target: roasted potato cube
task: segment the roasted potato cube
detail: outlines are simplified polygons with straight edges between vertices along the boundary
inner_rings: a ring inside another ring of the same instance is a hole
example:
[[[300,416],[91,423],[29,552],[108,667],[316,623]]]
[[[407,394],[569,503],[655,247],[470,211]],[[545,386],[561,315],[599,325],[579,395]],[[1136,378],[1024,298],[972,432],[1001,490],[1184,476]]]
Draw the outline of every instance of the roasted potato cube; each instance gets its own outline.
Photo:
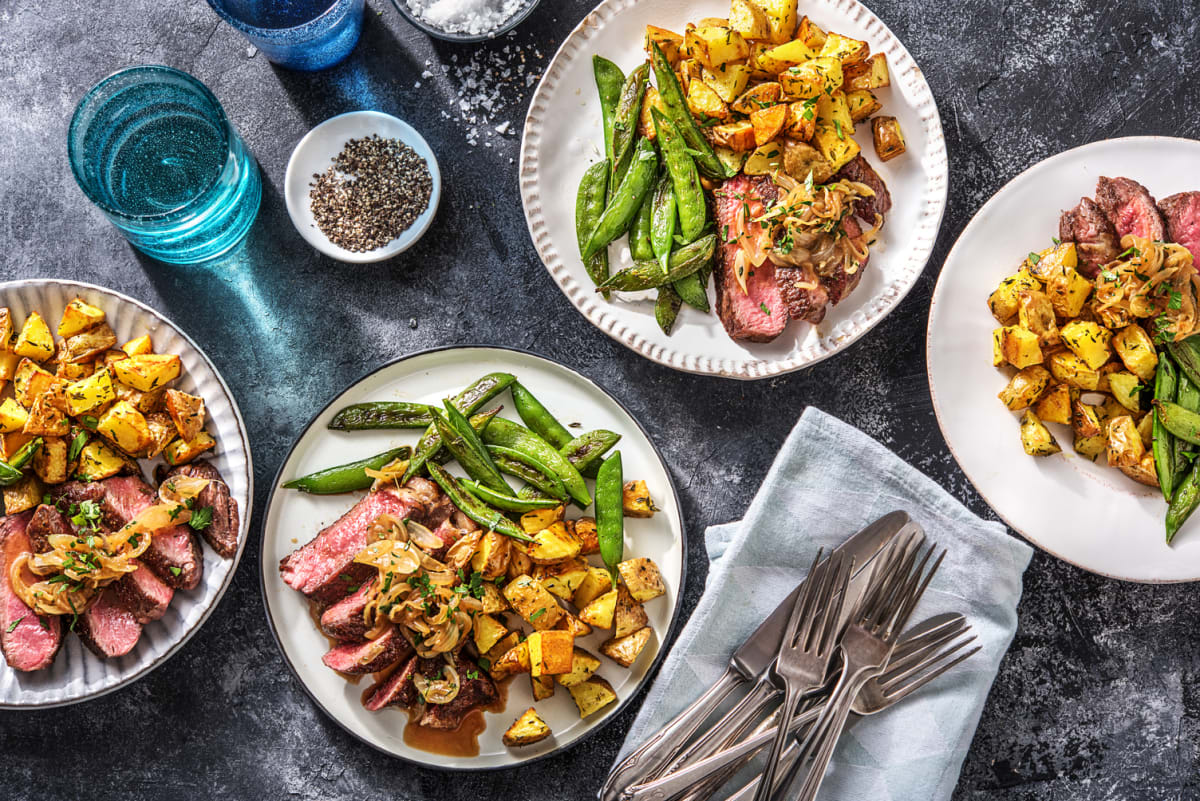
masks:
[[[510,580],[521,575],[532,575],[534,568],[534,564],[527,554],[514,547],[510,544],[510,554],[508,567],[506,571],[506,575]]]
[[[600,595],[589,602],[580,610],[579,617],[582,621],[596,628],[609,629],[613,627],[619,592],[614,589]]]
[[[729,27],[729,21],[728,17],[724,18],[716,17],[700,17],[695,25],[691,26],[692,28],[699,27]]]
[[[1064,384],[1056,384],[1045,391],[1032,409],[1041,421],[1053,422],[1065,425],[1069,425],[1071,421],[1071,411],[1073,402],[1078,395],[1079,391]]]
[[[6,307],[0,308],[0,350],[11,352],[11,348],[14,330],[14,325],[10,309]]]
[[[175,466],[189,463],[199,457],[203,452],[215,448],[216,442],[206,431],[202,431],[195,439],[186,441],[180,438],[173,440],[163,452],[163,457],[168,464]]]
[[[730,28],[721,26],[706,26],[693,29],[685,34],[685,44],[689,57],[697,60],[703,66],[713,70],[727,63],[746,59],[749,55],[749,47],[743,36]]]
[[[103,357],[103,366],[111,371],[114,363],[118,361],[122,361],[131,357],[123,350],[114,349],[106,352]]]
[[[569,687],[588,679],[599,669],[601,660],[582,648],[575,647],[573,651],[573,658],[571,670],[556,677],[557,681],[565,687]]]
[[[1111,392],[1116,401],[1131,412],[1137,413],[1141,411],[1140,397],[1142,388],[1141,380],[1132,374],[1124,371],[1112,372],[1107,376]]]
[[[77,364],[91,361],[116,345],[117,341],[116,335],[106,323],[102,323],[94,327],[67,338],[65,342],[61,358],[66,361]]]
[[[16,374],[18,364],[22,360],[20,356],[9,351],[0,351],[0,383],[14,378]]]
[[[784,105],[777,105],[755,111],[750,116],[750,121],[753,127],[755,146],[762,146],[775,139],[783,129],[788,117],[788,107]]]
[[[814,183],[825,183],[835,172],[831,164],[813,147],[805,142],[785,140],[783,163],[785,172],[796,180],[804,182],[811,173]]]
[[[179,376],[181,369],[181,359],[176,355],[143,354],[145,355],[135,356],[113,362],[111,366],[118,380],[139,391],[150,392],[165,386]]]
[[[478,614],[474,616],[473,629],[473,639],[480,653],[486,653],[509,633],[507,626],[492,615],[486,614]]]
[[[1064,273],[1068,269],[1075,269],[1078,264],[1078,253],[1074,242],[1056,244],[1037,253],[1030,253],[1026,260],[1024,267],[1044,281],[1048,281],[1053,276]]]
[[[1002,367],[1007,363],[1003,353],[1003,347],[1004,327],[993,329],[992,341],[993,367]]]
[[[126,401],[119,401],[114,404],[101,416],[97,425],[97,432],[126,453],[134,455],[139,454],[148,448],[154,441],[144,415]]]
[[[659,569],[652,559],[643,557],[625,560],[619,563],[617,569],[625,586],[634,600],[641,602],[647,601],[665,594],[665,587]]]
[[[883,88],[890,85],[890,76],[885,56],[881,53],[877,53],[861,62],[845,66],[843,89],[848,93],[853,91]]]
[[[77,297],[68,303],[64,310],[57,332],[60,337],[69,338],[105,321],[105,313],[100,309]]]
[[[1007,324],[1018,315],[1020,296],[1021,291],[1039,290],[1043,287],[1036,277],[1025,268],[1003,280],[989,297],[987,303],[994,317],[1002,324]]]
[[[776,76],[788,69],[817,57],[818,53],[801,41],[795,40],[783,43],[764,51],[759,52],[756,57],[757,66],[768,73]]]
[[[95,362],[75,363],[64,361],[59,361],[57,365],[56,376],[65,380],[73,382],[88,378],[96,372],[96,366]]]
[[[1082,359],[1092,370],[1097,370],[1110,360],[1112,353],[1110,347],[1111,331],[1093,322],[1074,320],[1064,326],[1061,333],[1062,343],[1072,352]]]
[[[493,679],[499,680],[508,676],[520,673],[527,673],[531,671],[531,666],[528,641],[521,641],[507,651],[497,659],[491,662],[490,673]]]
[[[24,433],[36,436],[55,437],[63,437],[69,435],[70,423],[66,411],[65,391],[61,384],[55,384],[46,392],[38,396],[34,401],[23,429]]]
[[[647,486],[644,480],[626,481],[623,486],[623,512],[625,517],[642,518],[652,517],[655,512],[659,511],[654,503]]]
[[[587,573],[575,592],[573,602],[577,608],[582,609],[588,605],[594,599],[612,590],[612,580],[608,571],[599,567],[589,566]]]
[[[857,123],[869,117],[882,108],[882,104],[870,90],[862,89],[846,92],[847,104],[853,122]]]
[[[1001,353],[1006,361],[1019,369],[1034,365],[1041,364],[1044,360],[1044,356],[1039,345],[1037,335],[1019,326],[1004,326],[1001,338]]]
[[[787,69],[779,75],[779,82],[788,97],[801,99],[814,98],[840,89],[843,83],[842,63],[837,59],[830,57],[818,57]]]
[[[1061,448],[1051,433],[1032,410],[1026,410],[1023,414],[1020,421],[1020,434],[1023,448],[1028,455],[1035,456],[1047,456],[1060,452]]]
[[[867,42],[858,40],[836,33],[828,33],[819,55],[836,57],[846,66],[857,64],[866,60],[871,50]]]
[[[861,149],[852,137],[854,132],[853,123],[844,94],[839,89],[831,95],[822,95],[817,101],[817,118],[813,141],[814,146],[831,164],[835,171],[839,169],[858,155]]]
[[[619,638],[631,633],[644,626],[648,625],[648,617],[641,603],[633,598],[626,587],[621,586],[617,590],[618,594],[615,606],[614,619],[614,637]]]
[[[713,70],[702,68],[701,77],[703,82],[713,90],[726,105],[733,102],[744,92],[749,80],[749,67],[742,63],[726,63]]]
[[[1120,465],[1119,468],[1125,475],[1142,484],[1158,488],[1159,484],[1157,477],[1155,462],[1152,453],[1146,453],[1137,465]]]
[[[687,104],[692,114],[703,122],[727,120],[730,116],[730,111],[725,103],[716,92],[702,80],[692,80],[689,86],[686,97]]]
[[[0,457],[7,461],[11,461],[15,455],[22,447],[35,438],[35,435],[29,434],[22,431],[3,435],[2,442],[0,442]]]
[[[55,354],[54,338],[47,324],[38,312],[34,311],[29,314],[11,350],[20,357],[28,358],[36,362],[44,362]]]
[[[181,437],[186,440],[192,440],[203,430],[205,419],[205,407],[203,399],[174,389],[167,389],[164,394],[165,407]]]
[[[480,600],[483,607],[482,611],[486,614],[497,614],[502,613],[508,610],[509,606],[500,589],[494,582],[484,582],[482,585],[483,596]]]
[[[554,676],[550,675],[534,676],[530,673],[531,687],[531,691],[535,701],[539,701],[544,700],[553,696],[555,688]]]
[[[1140,325],[1135,323],[1122,328],[1112,339],[1112,345],[1120,359],[1130,371],[1144,381],[1151,381],[1155,375],[1158,359],[1155,347],[1150,337]]]
[[[1153,433],[1154,415],[1150,414],[1144,414],[1138,422],[1137,426],[1139,435],[1141,437],[1143,444],[1148,450],[1152,447],[1153,439]]]
[[[1106,445],[1106,437],[1102,436],[1090,437],[1080,437],[1076,434],[1073,441],[1073,448],[1076,452],[1094,462],[1097,457],[1105,451]]]
[[[756,146],[755,128],[751,120],[740,120],[713,126],[708,129],[713,144],[738,152],[744,152],[754,150]]]
[[[568,611],[564,610],[559,622],[556,626],[556,629],[569,632],[576,638],[580,638],[585,637],[592,633],[592,628],[577,617]]]
[[[1017,411],[1027,408],[1036,402],[1051,382],[1051,376],[1048,370],[1040,365],[1032,365],[1017,372],[1006,386],[998,395],[1000,399],[1009,410]]]
[[[792,39],[797,29],[797,0],[753,0],[765,13],[768,23],[770,41],[777,43],[785,43]]]
[[[667,29],[648,25],[646,29],[645,48],[648,58],[653,55],[653,45],[657,45],[673,68],[680,61],[680,49],[684,41],[683,36]]]
[[[484,654],[479,661],[479,665],[490,672],[495,663],[502,659],[510,651],[523,643],[522,634],[517,631],[511,631]],[[527,649],[525,653],[527,658]]]
[[[153,349],[151,338],[146,334],[129,341],[120,348],[129,356],[138,356],[152,353]]]
[[[1036,334],[1041,348],[1049,349],[1060,343],[1060,336],[1053,308],[1048,297],[1043,291],[1031,290],[1022,290],[1018,297],[1018,318],[1020,326]]]
[[[872,128],[874,148],[880,160],[886,162],[906,152],[906,145],[899,122],[894,116],[881,116],[872,117]]]
[[[809,101],[799,101],[788,104],[787,118],[783,130],[784,134],[797,142],[806,142],[811,139],[815,131],[816,124],[815,117],[815,102]],[[787,167],[787,152],[791,143],[785,143],[785,171]]]
[[[1099,376],[1097,391],[1102,392],[1111,392],[1110,381],[1111,374],[1118,372],[1122,372],[1125,366],[1118,361],[1114,361],[1106,364],[1098,370]]]
[[[1061,351],[1051,354],[1048,361],[1049,369],[1056,380],[1067,385],[1088,391],[1096,391],[1099,381],[1099,373],[1091,368],[1079,357],[1067,351]]]
[[[518,717],[504,734],[502,740],[505,745],[511,747],[517,747],[529,745],[539,742],[550,736],[551,732],[550,727],[540,718],[535,709],[531,707]]]
[[[765,11],[761,6],[749,0],[731,0],[728,22],[729,27],[741,34],[746,39],[766,39],[770,37],[771,31]]]
[[[536,676],[561,674],[570,672],[572,667],[574,644],[574,636],[570,632],[561,630],[547,630],[532,632],[527,639],[529,655],[531,675]]]
[[[749,156],[743,166],[744,173],[748,175],[766,175],[781,168],[783,164],[783,150],[778,142],[773,141],[756,148]]]
[[[0,432],[7,433],[23,430],[28,417],[28,411],[12,398],[6,398],[0,405]]]
[[[587,555],[599,553],[598,532],[594,518],[586,517],[572,521],[571,532],[580,543],[581,547],[581,555]]]
[[[1132,416],[1123,415],[1109,420],[1107,435],[1107,457],[1109,466],[1129,467],[1138,465],[1146,451],[1144,444],[1137,429],[1137,425]]]
[[[1093,288],[1092,283],[1070,267],[1052,274],[1046,281],[1046,291],[1058,316],[1066,318],[1075,318],[1080,314]]]
[[[505,574],[508,567],[511,553],[510,538],[498,532],[490,531],[482,536],[477,550],[472,559],[471,565],[473,570],[479,572],[486,579],[494,579]]]
[[[1081,437],[1103,436],[1105,432],[1105,426],[1101,419],[1102,411],[1099,407],[1085,403],[1078,397],[1072,401],[1071,427],[1074,433]]]
[[[96,409],[116,399],[116,395],[110,375],[107,369],[101,368],[89,377],[73,383],[66,388],[67,411],[73,416],[78,416]]]
[[[44,484],[59,484],[65,482],[68,477],[68,444],[66,440],[58,437],[45,437],[41,446],[34,455],[32,462],[34,472]]]
[[[601,645],[601,653],[608,657],[622,666],[628,668],[634,663],[648,642],[654,630],[647,626],[625,636],[612,638]]]
[[[504,596],[515,611],[536,630],[551,630],[561,617],[562,611],[550,593],[539,583],[530,576],[524,575],[511,580],[503,589]]]
[[[796,38],[802,40],[810,47],[819,51],[823,45],[827,38],[826,32],[822,29],[808,17],[804,16],[800,21],[796,34]]]
[[[702,74],[703,68],[698,62],[692,59],[687,59],[680,62],[679,66],[678,75],[685,98],[693,80],[702,80]]]
[[[589,568],[587,561],[580,557],[574,557],[551,565],[537,565],[533,577],[541,582],[546,589],[553,594],[567,601],[572,600],[575,591],[587,576]]]
[[[591,678],[568,687],[569,691],[579,710],[581,718],[585,718],[606,707],[617,700],[617,695],[609,683],[596,675]]]
[[[128,402],[144,414],[151,412],[163,410],[164,389],[160,389],[149,392],[143,392],[135,389],[119,381],[113,381],[113,387],[117,400]]]
[[[528,512],[523,514],[520,520],[522,529],[528,534],[534,534],[546,528],[563,519],[565,509],[562,505],[552,509],[541,509]]]
[[[565,525],[560,521],[532,535],[533,543],[528,543],[512,540],[514,547],[525,552],[535,564],[552,564],[571,559],[579,555],[581,548],[579,541],[568,532]]]
[[[6,515],[13,515],[34,508],[40,504],[44,495],[44,487],[35,475],[30,474],[11,485],[3,488],[4,511]]]
[[[99,440],[94,440],[83,447],[79,457],[79,463],[76,474],[78,478],[87,481],[98,481],[118,474],[124,470],[127,464],[126,459],[103,442]]]
[[[749,88],[739,97],[732,102],[731,109],[736,112],[747,116],[757,110],[767,108],[781,102],[783,98],[782,86],[777,81],[768,81],[756,85]]]

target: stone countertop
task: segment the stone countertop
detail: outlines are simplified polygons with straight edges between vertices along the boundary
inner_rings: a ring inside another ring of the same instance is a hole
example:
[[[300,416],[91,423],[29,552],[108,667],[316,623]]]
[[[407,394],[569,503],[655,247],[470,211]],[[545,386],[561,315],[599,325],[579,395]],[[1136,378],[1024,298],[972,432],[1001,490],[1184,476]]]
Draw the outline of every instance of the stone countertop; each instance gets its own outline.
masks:
[[[159,308],[201,343],[238,396],[254,447],[258,509],[241,570],[213,617],[176,657],[137,684],[98,700],[66,709],[0,714],[0,797],[20,801],[49,798],[477,799],[592,798],[635,711],[627,710],[589,743],[536,766],[463,779],[384,758],[346,734],[312,705],[283,665],[262,613],[256,568],[262,509],[271,479],[292,439],[315,410],[370,367],[415,350],[454,343],[498,343],[531,349],[563,362],[608,387],[650,428],[673,470],[694,544],[684,608],[694,607],[707,569],[700,534],[707,524],[739,518],[801,409],[812,403],[865,430],[937,480],[980,515],[993,516],[954,463],[935,424],[923,366],[926,311],[942,258],[976,209],[1013,176],[1041,158],[1089,141],[1132,134],[1200,136],[1198,117],[1200,8],[1195,0],[1084,3],[876,0],[870,5],[906,45],[926,73],[939,103],[951,158],[949,210],[930,266],[902,305],[870,334],[838,356],[800,373],[752,384],[675,373],[634,355],[582,320],[550,280],[529,240],[517,192],[516,161],[524,112],[537,78],[562,39],[590,8],[591,0],[550,0],[513,34],[479,47],[434,42],[406,24],[385,0],[370,0],[362,41],[346,63],[320,74],[276,70],[202,2],[18,0],[0,5],[0,278],[67,277],[111,286]],[[1038,553],[1027,575],[1018,633],[993,691],[954,797],[960,801],[1199,798],[1200,650],[1194,624],[1200,593],[1194,586],[1136,586],[1098,578]],[[192,72],[212,88],[262,164],[263,209],[246,245],[231,258],[203,268],[168,267],[139,256],[83,197],[70,175],[64,146],[71,110],[89,86],[118,67],[163,62]],[[362,107],[396,114],[422,131],[440,157],[446,189],[434,227],[416,248],[383,266],[349,267],[321,258],[293,231],[280,193],[290,149],[310,127],[335,114]]]

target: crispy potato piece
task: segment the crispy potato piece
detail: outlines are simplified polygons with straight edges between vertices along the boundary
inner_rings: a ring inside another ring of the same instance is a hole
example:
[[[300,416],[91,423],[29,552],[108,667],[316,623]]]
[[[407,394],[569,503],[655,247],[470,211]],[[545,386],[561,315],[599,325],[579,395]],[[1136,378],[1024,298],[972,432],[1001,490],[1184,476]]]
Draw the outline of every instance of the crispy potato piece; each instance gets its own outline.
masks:
[[[1054,310],[1047,295],[1039,290],[1023,290],[1018,297],[1018,320],[1020,326],[1036,334],[1041,348],[1049,350],[1060,343],[1060,333],[1056,322]]]
[[[843,89],[848,93],[859,90],[869,90],[887,87],[890,83],[890,76],[885,56],[881,53],[877,53],[861,62],[845,66],[843,71],[844,75]]]
[[[38,312],[32,311],[29,315],[21,329],[11,350],[19,356],[31,359],[36,362],[43,362],[52,357],[55,352],[54,339],[47,324]]]
[[[662,109],[662,101],[657,89],[652,86],[647,86],[639,115],[638,134],[653,141],[658,135],[653,121],[652,110],[656,108]]]
[[[772,44],[761,42],[749,42],[750,53],[746,61],[749,72],[749,77],[751,82],[775,81],[778,74],[767,69],[763,62],[763,58],[772,48]]]
[[[91,361],[106,352],[117,344],[117,337],[107,323],[100,323],[92,328],[69,337],[65,341],[61,358],[66,361],[77,364]]]
[[[488,614],[497,614],[502,613],[508,610],[509,606],[500,589],[494,582],[484,582],[482,586],[483,596],[480,600],[483,607],[483,613]]]
[[[1067,242],[1054,245],[1036,253],[1031,253],[1026,259],[1023,268],[1028,270],[1044,281],[1048,281],[1052,277],[1063,272],[1067,269],[1075,269],[1078,264],[1078,253],[1074,242]]]
[[[556,676],[556,680],[565,687],[569,687],[587,680],[600,668],[601,660],[582,648],[574,647],[573,652],[572,666],[570,671]]]
[[[32,462],[34,472],[43,483],[52,485],[65,482],[68,477],[68,444],[65,439],[57,437],[45,437],[41,446],[34,455]]]
[[[80,454],[78,467],[76,473],[77,477],[86,481],[98,481],[118,474],[125,469],[127,462],[125,458],[100,440],[93,440],[84,446]]]
[[[524,553],[510,544],[510,554],[508,567],[506,571],[506,576],[511,580],[522,575],[532,575],[534,569],[534,565],[531,559]]]
[[[750,116],[750,121],[753,127],[753,131],[755,146],[761,146],[775,139],[782,130],[788,118],[788,107],[784,105],[776,105],[771,107],[754,111]]]
[[[881,116],[872,117],[872,127],[874,148],[880,160],[886,162],[906,152],[906,143],[898,121],[894,116]]]
[[[66,305],[57,332],[60,337],[69,338],[105,321],[105,313],[100,309],[88,303],[81,298],[76,297]]]
[[[163,406],[164,390],[160,389],[149,392],[143,392],[135,389],[119,381],[113,381],[113,387],[117,400],[128,402],[141,412],[146,413],[162,410]]]
[[[594,599],[612,590],[612,580],[608,571],[599,567],[589,566],[586,576],[577,588],[573,597],[573,602],[577,608],[581,609],[585,607]]]
[[[176,466],[189,463],[199,457],[203,452],[215,448],[216,442],[206,431],[202,431],[195,439],[188,441],[178,438],[172,441],[163,452],[164,459],[172,466]]]
[[[1139,436],[1141,437],[1143,444],[1148,450],[1152,447],[1153,439],[1153,433],[1154,415],[1148,414],[1143,414],[1137,425]]]
[[[0,350],[11,352],[11,348],[14,330],[14,325],[10,309],[3,306],[0,310]]]
[[[121,348],[128,356],[137,356],[153,353],[153,348],[151,338],[147,333],[124,344]]]
[[[783,162],[785,172],[790,176],[803,183],[811,173],[814,183],[825,183],[834,173],[832,166],[815,148],[805,142],[789,140],[785,140]]]
[[[1096,391],[1099,383],[1099,373],[1088,366],[1081,358],[1067,351],[1054,352],[1049,358],[1048,365],[1051,373],[1058,382],[1087,391]]]
[[[522,637],[524,636],[518,631],[512,631],[490,648],[481,658],[479,662],[481,666],[490,671],[493,665],[503,657],[511,650],[515,648],[523,642]]]
[[[530,677],[532,694],[535,701],[541,701],[554,696],[555,687],[554,676],[548,675],[534,676],[531,672]]]
[[[512,551],[510,538],[496,531],[489,531],[482,536],[477,550],[472,559],[471,565],[473,570],[481,573],[484,579],[494,579],[505,574],[509,564]]]
[[[1121,415],[1109,421],[1107,435],[1107,458],[1109,466],[1128,467],[1136,467],[1141,461],[1146,450],[1133,417],[1128,415]]]
[[[1119,466],[1120,471],[1139,483],[1158,488],[1159,484],[1157,477],[1155,462],[1152,453],[1146,453],[1137,465]]]
[[[532,576],[537,580],[551,593],[565,600],[571,601],[575,591],[588,575],[589,565],[585,559],[577,556],[551,565],[537,565]]]
[[[1105,451],[1106,445],[1106,438],[1102,436],[1090,437],[1080,437],[1076,435],[1073,442],[1073,448],[1076,452],[1094,462],[1097,457]]]
[[[519,642],[491,663],[490,674],[492,678],[498,680],[508,676],[520,673],[527,673],[531,671],[531,665],[528,644],[528,640]]]
[[[777,81],[768,81],[751,86],[739,97],[732,102],[731,109],[735,112],[749,116],[754,111],[772,106],[781,102],[783,98],[783,88]]]
[[[589,555],[599,553],[599,547],[598,532],[594,518],[584,517],[571,522],[570,531],[580,543],[581,549],[581,555]]]
[[[608,657],[622,666],[628,668],[635,662],[649,640],[653,631],[650,627],[646,626],[628,635],[611,639],[601,645],[601,653]]]
[[[783,166],[783,149],[778,142],[772,141],[754,149],[744,163],[743,170],[747,175],[767,175]]]
[[[754,150],[756,146],[756,133],[753,123],[749,120],[740,120],[713,126],[708,129],[711,140],[715,145],[728,148],[736,152],[744,152]]]
[[[118,380],[139,391],[150,392],[165,386],[179,376],[181,369],[181,361],[178,355],[145,354],[114,361],[111,366]]]
[[[839,169],[858,155],[861,149],[852,137],[854,132],[854,125],[844,93],[840,89],[832,93],[818,98],[816,127],[813,137],[813,144],[831,164],[835,171]]]
[[[509,747],[518,747],[530,745],[542,741],[551,735],[551,729],[540,717],[532,706],[518,717],[505,733],[502,738],[503,743]]]
[[[1093,322],[1074,320],[1064,326],[1061,333],[1062,343],[1072,352],[1079,357],[1093,370],[1097,370],[1108,362],[1112,355],[1110,344],[1112,333],[1107,329]]]
[[[542,631],[536,631],[530,634],[526,641],[528,646],[531,675],[537,676],[567,673],[571,670],[574,645],[574,635],[567,631],[554,629]]]
[[[644,518],[652,517],[658,509],[654,503],[647,486],[644,480],[626,481],[623,486],[623,512],[625,517]]]
[[[713,70],[727,63],[746,59],[749,55],[749,46],[741,34],[727,27],[714,25],[695,28],[685,34],[685,44],[689,57],[696,59],[701,65]]]
[[[579,616],[580,620],[594,627],[604,629],[611,629],[614,623],[615,613],[619,594],[618,590],[613,589],[596,597],[580,610]]]
[[[524,575],[511,580],[503,589],[504,596],[515,611],[536,630],[545,630],[553,628],[561,616],[562,611],[550,593],[539,583],[530,576]]]
[[[764,8],[750,0],[731,0],[728,22],[729,27],[741,34],[746,39],[768,39],[772,33]]]
[[[676,66],[680,59],[680,49],[684,41],[683,36],[667,29],[646,25],[645,49],[648,58],[653,55],[653,44],[657,44],[672,67]]]
[[[783,131],[785,135],[799,143],[806,142],[811,139],[815,131],[815,104],[811,101],[798,101],[789,104],[787,118]],[[790,148],[791,143],[785,143],[785,171],[788,163],[787,153]]]
[[[533,543],[528,543],[512,540],[513,547],[526,553],[535,564],[553,564],[574,558],[579,555],[581,548],[579,541],[569,533],[563,522],[557,522],[532,535]]]
[[[176,429],[168,414],[161,412],[155,412],[146,415],[147,425],[150,431],[152,442],[143,455],[147,458],[154,458],[160,455],[177,435]]]
[[[857,123],[869,117],[882,108],[882,104],[869,89],[846,91],[847,104],[853,122]]]
[[[997,288],[988,298],[987,303],[994,317],[1002,324],[1008,325],[1018,315],[1020,295],[1021,291],[1040,290],[1043,284],[1030,272],[1023,268],[1015,274],[1001,281]]]
[[[22,359],[18,355],[9,351],[0,351],[0,383],[14,378],[19,363]]]
[[[11,485],[3,488],[4,511],[6,515],[13,515],[34,508],[40,504],[44,495],[44,488],[36,475],[30,474]]]
[[[192,440],[203,430],[205,421],[205,405],[202,398],[173,389],[167,389],[164,394],[165,407],[181,436],[185,440]]]
[[[810,47],[819,50],[823,45],[828,35],[815,23],[808,16],[804,16],[800,21],[796,34],[796,38],[802,40]]]
[[[1006,386],[998,395],[1000,399],[1009,410],[1017,411],[1027,408],[1036,402],[1051,382],[1051,375],[1042,365],[1032,365],[1017,372]]]
[[[814,98],[840,89],[843,83],[842,63],[837,59],[830,57],[817,57],[787,69],[779,75],[779,81],[788,97],[802,99]]]
[[[729,120],[730,112],[727,106],[714,89],[709,86],[702,80],[691,80],[686,97],[687,104],[692,114],[703,122]]]
[[[1101,410],[1096,406],[1085,403],[1078,396],[1072,401],[1071,418],[1071,428],[1079,437],[1103,436],[1105,427],[1101,418]]]
[[[567,687],[579,710],[581,718],[585,718],[606,707],[617,700],[617,696],[611,685],[605,680],[597,676]]]
[[[1139,378],[1128,372],[1119,371],[1111,373],[1107,377],[1112,395],[1118,403],[1131,412],[1137,413],[1141,412],[1140,393],[1142,385]]]
[[[1051,433],[1032,410],[1026,410],[1023,414],[1020,421],[1020,434],[1023,448],[1028,455],[1035,456],[1047,456],[1060,452],[1061,448]]]
[[[788,69],[808,61],[818,56],[818,53],[801,41],[795,40],[780,44],[767,50],[758,52],[756,59],[758,67],[771,75],[776,76]]]
[[[1134,323],[1123,328],[1112,338],[1111,343],[1118,356],[1128,369],[1145,382],[1154,379],[1158,361],[1156,350],[1151,338],[1140,325]]]
[[[521,528],[528,534],[534,534],[546,528],[563,519],[565,509],[562,505],[552,509],[543,509],[531,511],[523,514],[520,520]]]
[[[1072,268],[1066,268],[1051,275],[1046,282],[1046,291],[1058,316],[1066,318],[1074,318],[1080,315],[1093,288],[1093,284]]]
[[[27,434],[48,437],[55,436],[60,437],[68,435],[70,430],[70,422],[66,413],[67,405],[63,383],[56,383],[35,399],[30,409],[23,431]]]
[[[614,637],[618,638],[623,637],[649,624],[648,617],[641,603],[633,598],[626,587],[620,586],[617,591],[618,593],[615,606],[614,619]]]
[[[759,6],[765,12],[770,30],[769,37],[772,42],[785,43],[792,39],[796,31],[797,25],[797,0],[754,0],[755,4]]]
[[[640,557],[622,561],[616,566],[620,576],[633,599],[640,602],[647,601],[665,594],[665,586],[659,569],[652,559]]]
[[[866,60],[871,50],[867,42],[858,40],[836,33],[828,33],[822,45],[820,55],[836,57],[846,66],[858,64]]]
[[[701,76],[704,83],[710,87],[721,99],[724,103],[729,104],[733,102],[744,92],[749,81],[750,69],[743,63],[732,62],[723,65],[713,70],[702,68]]]
[[[12,398],[6,398],[0,405],[0,432],[7,433],[23,430],[28,417],[28,411]]]
[[[1005,326],[1002,330],[1000,343],[1001,353],[1005,361],[1020,369],[1039,364],[1044,361],[1044,356],[1038,343],[1037,335],[1019,326]]]
[[[480,653],[486,653],[510,632],[505,624],[490,614],[478,614],[474,617],[473,626],[473,639]]]
[[[1102,392],[1111,392],[1110,377],[1113,373],[1124,371],[1124,365],[1118,360],[1104,365],[1098,370],[1099,376],[1097,391]]]
[[[144,415],[126,401],[119,401],[114,404],[101,416],[97,425],[97,432],[126,453],[133,455],[138,454],[147,449],[154,441]]]
[[[66,390],[67,411],[73,416],[78,416],[96,409],[116,399],[116,394],[108,369],[102,368],[90,376],[69,385]]]
[[[1072,404],[1079,391],[1064,384],[1055,384],[1044,392],[1032,410],[1040,420],[1066,425],[1070,425]]]
[[[556,625],[556,629],[570,632],[574,637],[579,638],[585,637],[592,633],[592,628],[577,617],[564,609],[563,613],[558,624]]]

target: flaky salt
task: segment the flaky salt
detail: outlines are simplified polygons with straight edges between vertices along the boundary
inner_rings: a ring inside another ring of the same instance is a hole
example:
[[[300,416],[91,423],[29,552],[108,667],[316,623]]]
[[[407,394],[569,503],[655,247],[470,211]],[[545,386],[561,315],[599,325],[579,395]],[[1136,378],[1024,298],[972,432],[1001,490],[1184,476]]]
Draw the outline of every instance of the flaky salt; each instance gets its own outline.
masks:
[[[484,34],[498,29],[532,0],[407,0],[410,10],[421,20],[443,31],[473,35]]]

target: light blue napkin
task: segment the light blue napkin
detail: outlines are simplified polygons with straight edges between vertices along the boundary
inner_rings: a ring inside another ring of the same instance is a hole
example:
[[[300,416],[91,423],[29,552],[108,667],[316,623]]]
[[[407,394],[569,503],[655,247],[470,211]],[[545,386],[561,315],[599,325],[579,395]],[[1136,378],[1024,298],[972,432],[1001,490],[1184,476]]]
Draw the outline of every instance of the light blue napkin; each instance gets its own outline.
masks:
[[[711,562],[706,591],[662,667],[623,746],[622,758],[700,695],[723,672],[731,654],[802,578],[820,546],[828,550],[885,513],[902,509],[924,528],[928,539],[946,547],[949,552],[916,611],[913,622],[944,612],[965,613],[983,650],[894,707],[860,720],[844,733],[820,793],[820,801],[940,801],[951,796],[999,664],[1015,632],[1022,575],[1033,553],[1030,547],[1007,534],[1002,524],[980,520],[935,483],[863,433],[810,406],[788,437],[743,521],[708,528],[705,539]]]

